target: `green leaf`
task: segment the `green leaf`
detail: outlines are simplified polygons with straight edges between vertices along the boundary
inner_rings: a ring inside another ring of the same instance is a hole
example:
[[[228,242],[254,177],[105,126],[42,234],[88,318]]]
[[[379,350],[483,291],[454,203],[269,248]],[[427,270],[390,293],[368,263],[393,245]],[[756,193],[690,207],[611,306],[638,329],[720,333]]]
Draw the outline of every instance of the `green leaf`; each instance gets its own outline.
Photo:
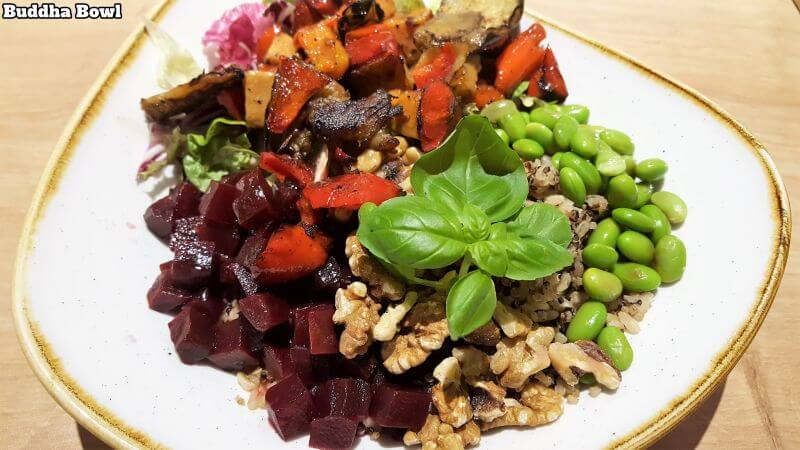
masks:
[[[475,242],[483,240],[489,235],[490,223],[488,218],[484,212],[479,208],[470,204],[466,204],[459,217],[467,237],[471,242]]]
[[[373,254],[389,263],[414,269],[429,269],[445,267],[457,261],[464,255],[468,243],[461,224],[453,212],[434,201],[420,196],[395,197],[376,207],[368,206],[363,214],[359,214],[360,222],[357,234],[361,243]]]
[[[524,207],[516,217],[511,221],[507,223],[508,231],[524,238],[532,237],[554,242],[555,243],[566,248],[572,239],[572,233],[569,221],[565,215],[556,207],[545,203],[534,203],[534,204]]]
[[[486,241],[476,242],[470,245],[468,250],[475,264],[483,270],[492,275],[498,277],[505,276],[508,268],[508,257],[504,246],[496,241]]]
[[[447,206],[453,211],[459,212],[468,204],[472,204],[484,212],[493,223],[509,218],[520,209],[528,193],[528,183],[522,163],[518,155],[508,147],[496,133],[486,118],[478,115],[464,117],[457,125],[455,130],[440,147],[422,156],[415,164],[412,170],[411,180],[415,193]]]
[[[563,247],[551,241],[533,237],[521,238],[510,234],[506,240],[495,241],[495,243],[504,247],[508,260],[508,264],[505,277],[516,280],[533,280],[550,275],[572,263],[573,258],[570,252]]]
[[[188,180],[202,191],[206,191],[212,181],[218,181],[225,175],[255,167],[257,160],[258,154],[250,149],[251,145],[246,134],[246,123],[223,118],[214,119],[205,134],[189,134],[186,138],[186,150],[182,160],[184,171]]]
[[[496,306],[496,293],[493,281],[489,276],[480,271],[473,271],[457,281],[449,291],[446,302],[446,311],[451,340],[456,340],[470,333],[491,320]]]

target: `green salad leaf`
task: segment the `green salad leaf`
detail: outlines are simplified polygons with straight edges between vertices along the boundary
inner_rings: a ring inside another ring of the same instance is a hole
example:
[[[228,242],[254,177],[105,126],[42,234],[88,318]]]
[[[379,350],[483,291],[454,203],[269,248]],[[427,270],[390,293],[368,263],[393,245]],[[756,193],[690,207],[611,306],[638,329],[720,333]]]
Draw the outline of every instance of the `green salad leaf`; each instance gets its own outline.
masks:
[[[497,302],[495,287],[491,277],[480,271],[472,271],[461,278],[453,285],[448,294],[446,302],[446,312],[450,336],[454,340],[461,338],[488,322],[492,318]]]
[[[221,118],[217,118],[211,123],[205,134],[188,134],[186,138],[186,148],[182,160],[183,167],[187,180],[202,191],[206,191],[212,181],[218,181],[226,175],[251,168],[256,166],[258,154],[250,149],[251,145],[246,133],[246,126],[245,122]]]
[[[458,124],[455,130],[440,147],[422,156],[415,164],[412,170],[411,181],[415,193],[447,206],[454,211],[460,211],[468,204],[474,205],[483,211],[492,222],[501,221],[511,216],[520,209],[528,193],[528,184],[522,162],[517,154],[508,147],[496,133],[487,118],[477,115],[464,117]]]

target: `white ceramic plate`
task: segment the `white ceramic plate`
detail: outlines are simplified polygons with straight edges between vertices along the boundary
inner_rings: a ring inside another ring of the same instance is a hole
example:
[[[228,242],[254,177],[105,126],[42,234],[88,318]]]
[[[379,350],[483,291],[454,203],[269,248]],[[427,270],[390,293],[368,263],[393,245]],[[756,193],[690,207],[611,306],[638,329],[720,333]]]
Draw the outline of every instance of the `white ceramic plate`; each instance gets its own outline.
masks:
[[[148,310],[144,295],[169,253],[146,229],[141,215],[152,199],[134,183],[134,173],[149,136],[137,100],[158,91],[154,76],[157,54],[139,32],[131,38],[97,82],[68,127],[42,179],[20,243],[14,291],[14,313],[20,341],[38,377],[60,404],[84,426],[108,443],[120,447],[231,448],[306,448],[306,438],[283,444],[267,424],[264,411],[252,412],[233,401],[240,392],[233,376],[207,367],[185,366],[174,356],[166,324],[170,317]],[[647,445],[662,436],[695,407],[731,369],[754,336],[773,299],[784,268],[789,243],[790,215],[785,189],[767,153],[739,124],[700,95],[593,41],[546,21],[548,32],[570,90],[570,101],[589,105],[594,123],[626,130],[636,142],[638,158],[659,156],[671,164],[666,188],[680,194],[691,208],[687,223],[676,231],[688,248],[688,269],[683,281],[660,291],[638,334],[630,338],[637,357],[617,393],[591,398],[584,394],[579,404],[567,406],[562,418],[547,427],[491,433],[481,443],[486,449],[535,442],[537,448],[586,448]],[[238,1],[177,0],[160,5],[157,17],[164,27],[201,60],[200,37],[211,21]],[[363,438],[359,448],[377,448],[379,444]]]

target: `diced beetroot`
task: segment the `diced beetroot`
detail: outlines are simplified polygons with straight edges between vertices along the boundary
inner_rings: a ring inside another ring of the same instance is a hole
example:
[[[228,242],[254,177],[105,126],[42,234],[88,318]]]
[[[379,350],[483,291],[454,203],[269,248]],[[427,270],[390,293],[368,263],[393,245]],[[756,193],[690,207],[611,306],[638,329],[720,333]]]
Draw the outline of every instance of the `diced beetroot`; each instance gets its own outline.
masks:
[[[245,324],[241,318],[225,322],[217,323],[214,328],[213,339],[213,348],[212,352],[208,357],[209,361],[216,366],[224,370],[239,371],[246,371],[259,365],[258,360],[252,351],[249,336],[245,328]]]
[[[206,221],[197,225],[195,229],[197,239],[201,241],[205,241],[214,243],[216,251],[223,254],[233,256],[237,252],[241,237],[237,226],[223,225],[219,225]]]
[[[224,176],[220,179],[220,183],[224,184],[228,184],[233,186],[237,186],[241,178],[249,172],[246,171],[238,171],[240,172],[235,172]]]
[[[253,265],[266,246],[269,235],[268,232],[255,234],[246,238],[240,248],[235,260],[240,264],[248,268]]]
[[[256,330],[264,332],[289,320],[290,309],[287,303],[282,299],[269,293],[261,293],[248,296],[239,300],[238,304],[241,313]]]
[[[268,389],[266,395],[266,400],[270,408],[270,421],[282,439],[287,440],[304,432],[308,429],[312,408],[312,401],[310,393],[302,381],[295,373],[280,380]]]
[[[309,447],[318,449],[335,450],[351,448],[354,444],[358,425],[358,421],[345,417],[323,417],[325,418],[314,419],[311,423]]]
[[[313,282],[315,290],[326,291],[334,291],[339,288],[344,287],[346,283],[346,279],[341,267],[335,258],[331,256],[328,259],[325,264],[316,271],[313,276]]]
[[[405,428],[417,432],[424,424],[430,409],[431,399],[431,394],[422,390],[402,387],[385,383],[377,386],[372,397],[370,412],[370,416],[379,426],[395,428]]]
[[[353,359],[349,359],[342,357],[336,359],[334,369],[337,373],[362,379],[367,381],[371,381],[376,370],[378,363],[374,356],[370,354],[366,355],[363,355]]]
[[[224,184],[214,181],[211,184],[208,190],[202,197],[198,208],[201,215],[210,221],[218,224],[231,225],[236,224],[236,217],[233,210],[233,203],[240,193],[235,187],[228,184]]]
[[[220,281],[225,284],[235,286],[247,295],[251,295],[256,293],[258,287],[249,270],[237,262],[229,260],[226,262],[221,264],[222,266],[220,273]]]
[[[210,354],[213,343],[212,331],[215,318],[210,317],[208,309],[204,307],[203,301],[194,301],[184,306],[178,315],[169,322],[170,335],[180,359],[185,363],[190,364],[203,360]]]
[[[369,383],[361,379],[353,378],[335,378],[318,385],[312,391],[314,407],[314,417],[338,416],[348,417],[360,420],[364,418],[369,414],[371,393]]]
[[[309,345],[308,320],[308,313],[315,305],[311,304],[293,308],[291,314],[294,329],[293,331],[292,344],[294,345],[308,347]]]
[[[298,377],[302,380],[304,384],[310,386],[314,384],[315,380],[312,368],[311,354],[308,348],[294,345],[290,347],[290,358],[293,366]]]
[[[336,309],[333,304],[324,304],[311,309],[308,314],[309,347],[312,355],[338,354],[339,346],[338,338],[334,328],[332,317]]]
[[[171,312],[190,301],[199,299],[199,295],[183,289],[174,286],[171,281],[167,273],[162,272],[148,291],[147,298],[149,307],[153,310],[166,313]]]
[[[195,186],[187,182],[185,182],[175,187],[171,194],[174,206],[175,204],[174,210],[173,219],[176,220],[199,215],[198,210],[200,199],[202,194]]]
[[[285,441],[287,441],[304,433],[309,429],[308,413],[298,406],[288,405],[278,409],[269,409],[268,413],[269,421],[279,436]]]
[[[171,234],[173,225],[173,214],[175,206],[171,197],[167,196],[156,201],[147,208],[144,214],[144,220],[149,230],[159,238],[167,238]]]
[[[233,209],[238,221],[239,225],[247,229],[255,229],[270,220],[280,216],[280,212],[273,207],[274,193],[272,189],[266,182],[259,168],[247,172],[239,181],[237,185],[240,191],[239,195],[233,203]]]
[[[174,250],[175,256],[170,266],[170,277],[175,285],[184,288],[193,288],[198,287],[214,274],[214,258],[215,246],[212,242],[196,241],[178,244]]]
[[[268,374],[275,380],[279,380],[295,372],[294,366],[291,359],[289,348],[271,344],[264,344],[263,349],[263,365]]]
[[[198,225],[202,224],[204,221],[202,217],[198,216],[194,216],[174,220],[172,235],[170,237],[169,247],[174,251],[182,245],[191,243],[198,240],[196,229]]]

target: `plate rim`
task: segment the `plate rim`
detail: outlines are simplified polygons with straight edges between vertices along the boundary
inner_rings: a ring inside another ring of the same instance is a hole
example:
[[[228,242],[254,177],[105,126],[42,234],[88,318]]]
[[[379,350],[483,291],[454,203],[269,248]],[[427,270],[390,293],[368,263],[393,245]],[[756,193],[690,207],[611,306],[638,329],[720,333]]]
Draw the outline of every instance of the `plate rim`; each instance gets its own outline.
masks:
[[[12,315],[18,341],[29,364],[41,383],[58,404],[80,424],[110,446],[117,448],[164,448],[146,434],[124,423],[109,410],[98,403],[67,373],[28,313],[24,288],[28,260],[37,224],[56,189],[73,151],[105,102],[106,91],[114,85],[141,49],[146,39],[144,24],[139,24],[123,43],[84,96],[62,132],[39,180],[23,224],[14,264],[12,286]],[[734,130],[751,148],[768,177],[772,199],[771,211],[777,226],[773,238],[773,255],[769,263],[766,278],[761,285],[759,296],[752,305],[744,322],[726,346],[710,363],[710,368],[700,375],[687,391],[673,399],[669,405],[625,436],[608,443],[607,448],[630,448],[647,447],[667,434],[702,403],[735,366],[759,330],[773,302],[785,270],[791,238],[792,220],[787,191],[774,162],[764,146],[734,118],[715,103],[695,90],[667,75],[650,68],[626,53],[609,47],[554,20],[525,8],[524,13],[628,65],[704,108],[714,117]],[[162,0],[143,15],[154,21],[159,21],[176,0]]]

